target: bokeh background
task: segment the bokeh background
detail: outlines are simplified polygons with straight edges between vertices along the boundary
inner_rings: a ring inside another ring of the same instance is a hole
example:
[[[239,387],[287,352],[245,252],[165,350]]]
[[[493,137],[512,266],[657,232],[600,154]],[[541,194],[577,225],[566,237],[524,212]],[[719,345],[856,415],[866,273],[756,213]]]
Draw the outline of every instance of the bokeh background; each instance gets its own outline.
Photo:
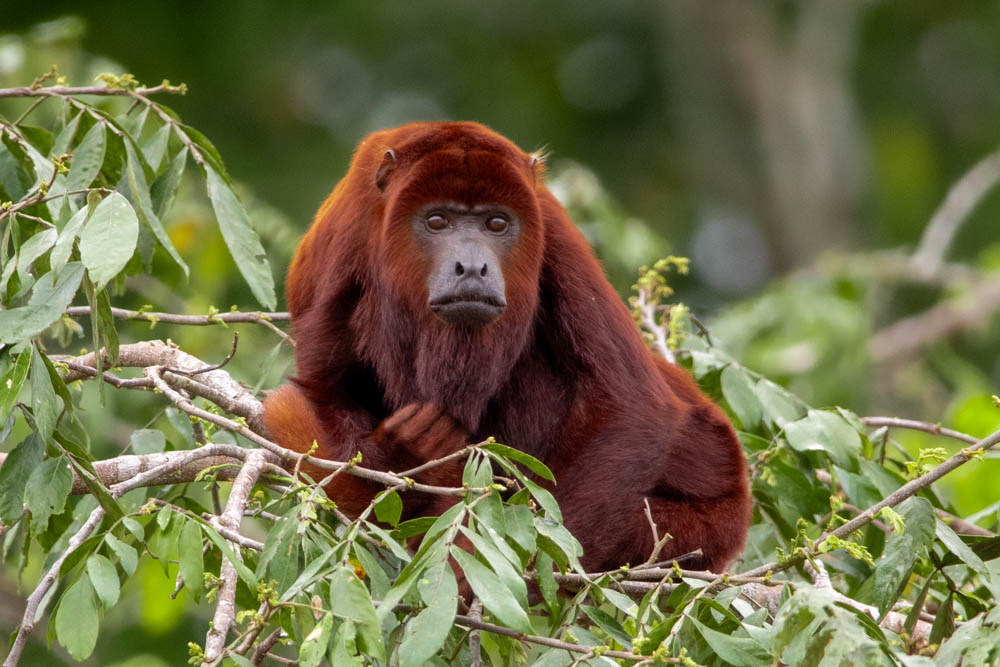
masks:
[[[45,3],[5,2],[0,13],[0,87],[25,85],[55,64],[74,86],[90,84],[98,72],[129,72],[151,86],[165,78],[190,86],[184,97],[158,98],[217,144],[265,242],[279,286],[300,233],[346,167],[355,143],[368,131],[413,120],[464,119],[484,122],[526,149],[547,148],[552,187],[593,243],[617,289],[626,297],[638,267],[670,253],[692,257],[692,274],[671,283],[720,345],[749,367],[781,382],[816,406],[843,405],[862,414],[886,413],[938,421],[981,437],[1000,425],[989,396],[1000,387],[1000,288],[986,301],[967,296],[986,280],[1000,285],[1000,197],[993,191],[977,205],[943,255],[945,270],[926,277],[906,261],[952,184],[1000,145],[1000,3],[987,1],[817,2],[718,0],[567,2],[563,1],[251,3],[238,1],[138,3],[52,1]],[[257,308],[231,262],[205,197],[192,180],[165,223],[193,270],[187,283],[164,261],[159,280],[131,280],[114,305],[180,312]],[[149,645],[148,664],[168,664],[153,657],[199,626],[169,594],[174,582],[155,572],[143,579],[149,604],[122,613],[122,628]],[[965,294],[969,323],[911,349],[881,336],[895,323]],[[247,329],[230,371],[249,383],[273,387],[289,368],[290,357],[265,333]],[[964,513],[995,514],[1000,464],[991,458],[948,477],[946,486]],[[162,417],[162,403],[141,399],[132,424],[94,418],[91,443],[96,451],[121,452],[132,430]],[[232,341],[218,330],[157,329],[203,359],[222,358]],[[942,443],[918,434],[899,434],[909,450]],[[150,337],[144,325],[121,324],[123,341]],[[0,103],[0,113],[15,119],[27,103]],[[15,585],[7,579],[3,591],[17,607]],[[98,660],[113,663],[114,641]],[[56,111],[42,106],[35,124]]]

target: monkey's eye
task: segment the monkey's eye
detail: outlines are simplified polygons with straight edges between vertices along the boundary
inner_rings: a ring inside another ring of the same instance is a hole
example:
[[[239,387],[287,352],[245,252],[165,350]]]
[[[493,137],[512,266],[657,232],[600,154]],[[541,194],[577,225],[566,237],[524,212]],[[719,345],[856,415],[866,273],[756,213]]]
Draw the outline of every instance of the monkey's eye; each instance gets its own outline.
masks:
[[[504,232],[508,229],[509,223],[504,217],[495,216],[488,219],[485,225],[488,231],[499,234]]]
[[[448,227],[448,222],[446,218],[439,214],[432,214],[426,218],[425,223],[426,227],[432,231],[442,231]]]

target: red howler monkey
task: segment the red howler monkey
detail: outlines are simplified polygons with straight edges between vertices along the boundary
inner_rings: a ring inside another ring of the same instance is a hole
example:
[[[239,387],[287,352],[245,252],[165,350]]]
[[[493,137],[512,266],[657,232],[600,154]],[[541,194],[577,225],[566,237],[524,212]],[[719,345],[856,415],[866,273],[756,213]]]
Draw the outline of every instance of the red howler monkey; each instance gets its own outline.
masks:
[[[318,443],[315,456],[345,461],[361,451],[365,467],[401,471],[492,436],[547,463],[558,481],[551,489],[562,509],[567,527],[582,542],[584,568],[593,571],[646,561],[654,545],[643,502],[647,499],[660,532],[674,536],[661,554],[664,559],[700,548],[704,555],[688,566],[721,571],[743,548],[751,510],[745,458],[731,425],[684,371],[653,354],[644,343],[626,307],[606,279],[587,242],[543,183],[542,165],[505,138],[477,123],[415,123],[372,134],[362,141],[346,174],[320,209],[298,249],[288,275],[287,296],[296,342],[297,378],[272,393],[265,403],[266,423],[278,443],[300,452]],[[358,514],[382,487],[344,473],[328,484],[327,493],[347,514]],[[411,492],[404,495],[406,517],[427,513],[437,501]],[[460,484],[460,466],[428,471],[420,482]]]

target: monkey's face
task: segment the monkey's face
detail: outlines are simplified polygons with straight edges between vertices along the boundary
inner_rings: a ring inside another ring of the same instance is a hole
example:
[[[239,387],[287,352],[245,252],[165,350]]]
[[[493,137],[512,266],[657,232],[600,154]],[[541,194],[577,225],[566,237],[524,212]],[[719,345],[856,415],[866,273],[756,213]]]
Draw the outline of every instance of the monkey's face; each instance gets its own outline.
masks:
[[[413,138],[384,151],[374,179],[384,205],[378,247],[381,258],[375,265],[393,268],[373,277],[381,283],[383,296],[412,312],[418,310],[450,327],[467,331],[497,327],[513,318],[520,328],[529,329],[536,304],[544,240],[532,158],[512,146],[504,147],[478,129],[459,125],[447,131],[427,134],[418,128]]]
[[[449,201],[430,203],[419,208],[412,217],[411,228],[416,244],[427,260],[428,271],[426,281],[429,309],[440,318],[455,327],[474,328],[491,324],[502,315],[507,305],[503,268],[505,259],[517,241],[521,223],[514,210],[499,204],[480,204],[472,206]]]

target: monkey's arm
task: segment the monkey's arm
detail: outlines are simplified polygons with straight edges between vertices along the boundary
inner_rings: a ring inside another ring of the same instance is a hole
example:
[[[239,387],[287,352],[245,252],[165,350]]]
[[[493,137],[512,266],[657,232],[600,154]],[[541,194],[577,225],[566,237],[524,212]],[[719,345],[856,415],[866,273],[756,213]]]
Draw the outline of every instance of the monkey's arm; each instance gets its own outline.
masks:
[[[380,423],[365,411],[354,406],[332,403],[317,409],[298,388],[292,385],[283,385],[270,394],[264,402],[266,424],[276,442],[296,452],[309,452],[316,443],[313,456],[345,462],[361,452],[362,466],[382,470],[402,471],[447,454],[465,445],[467,436],[439,407],[429,404],[410,404],[397,411]],[[348,515],[357,516],[384,486],[343,472],[324,487],[328,496]],[[430,484],[460,484],[460,467],[445,465],[422,474],[420,481]],[[299,468],[317,482],[332,472],[306,463]],[[414,511],[426,500],[422,496],[407,503],[408,515]]]

